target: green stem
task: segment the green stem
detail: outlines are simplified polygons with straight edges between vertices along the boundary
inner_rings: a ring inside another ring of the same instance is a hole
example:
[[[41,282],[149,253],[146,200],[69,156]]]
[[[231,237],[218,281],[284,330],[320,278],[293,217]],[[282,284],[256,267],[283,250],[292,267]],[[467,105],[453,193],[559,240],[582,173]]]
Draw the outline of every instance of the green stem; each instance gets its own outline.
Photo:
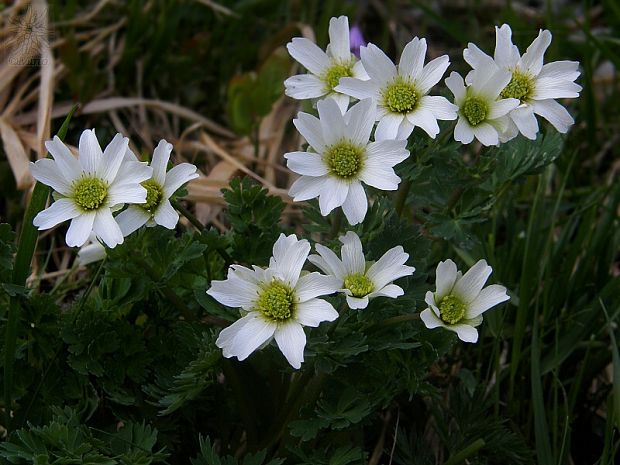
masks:
[[[474,454],[483,447],[486,445],[485,441],[481,438],[480,438],[459,452],[450,457],[443,465],[457,465],[463,462],[468,458]]]
[[[38,237],[38,230],[33,224],[33,220],[38,213],[44,209],[49,193],[49,187],[41,183],[37,182],[34,187],[30,202],[25,212],[21,230],[18,241],[13,272],[13,285],[24,286],[29,275]],[[21,306],[17,296],[10,297],[7,325],[5,335],[4,356],[4,399],[6,418],[6,430],[10,431],[14,366],[17,335],[17,327],[21,311]],[[78,106],[76,103],[71,109],[57,134],[61,141],[65,138],[69,123]]]
[[[175,199],[170,199],[172,206],[180,212],[183,216],[189,220],[192,225],[196,227],[201,232],[205,230],[205,226],[184,206],[179,202]]]
[[[341,208],[334,210],[334,212],[332,216],[332,221],[330,233],[330,237],[332,238],[336,238],[341,228],[341,227],[343,212]]]
[[[419,312],[414,314],[399,315],[394,317],[388,318],[379,323],[378,326],[388,326],[403,323],[403,322],[419,320],[420,318]]]
[[[401,217],[404,208],[406,203],[407,197],[411,187],[411,180],[405,179],[402,183],[397,193],[395,201],[395,209],[399,217]]]

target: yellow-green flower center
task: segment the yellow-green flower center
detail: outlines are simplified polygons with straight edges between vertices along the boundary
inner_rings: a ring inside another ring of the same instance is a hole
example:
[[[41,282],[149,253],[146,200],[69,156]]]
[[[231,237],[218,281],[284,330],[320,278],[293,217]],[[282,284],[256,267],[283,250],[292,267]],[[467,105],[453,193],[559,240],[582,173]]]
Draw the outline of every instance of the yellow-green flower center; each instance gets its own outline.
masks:
[[[350,64],[335,64],[330,67],[323,76],[323,80],[325,83],[328,91],[332,91],[338,85],[341,78],[346,77],[352,77],[353,75],[352,65]]]
[[[108,193],[108,187],[106,183],[99,178],[91,177],[83,177],[76,181],[73,186],[73,192],[72,196],[73,200],[82,210],[89,211],[96,210],[104,204]]]
[[[387,87],[383,92],[383,104],[390,112],[404,114],[411,112],[416,108],[418,101],[419,95],[415,87],[411,84],[402,80],[398,80]]]
[[[344,280],[344,287],[350,290],[353,296],[358,298],[363,297],[369,294],[374,290],[374,286],[372,281],[364,274],[358,273],[347,276]]]
[[[155,181],[152,178],[141,183],[141,184],[147,191],[147,195],[145,204],[137,204],[142,208],[147,211],[151,212],[156,209],[159,205],[163,197],[163,190],[161,186]]]
[[[328,147],[323,156],[323,158],[331,174],[340,178],[349,179],[357,175],[361,170],[363,166],[364,156],[364,152],[362,148],[343,141]]]
[[[449,295],[442,298],[438,305],[440,312],[440,316],[443,321],[449,324],[455,324],[462,320],[465,314],[466,309],[466,305],[462,301],[453,295]]]
[[[513,71],[511,80],[508,85],[504,88],[500,94],[501,98],[512,98],[519,99],[522,103],[529,99],[533,93],[533,83],[531,77],[524,73],[515,70]]]
[[[475,126],[479,124],[484,121],[487,117],[489,110],[489,106],[487,102],[483,99],[475,96],[471,96],[466,98],[461,108],[462,113],[465,117],[471,126]]]
[[[275,279],[262,288],[256,303],[256,309],[266,318],[276,322],[281,322],[290,319],[294,314],[296,306],[296,299],[294,290],[286,284],[281,281]]]

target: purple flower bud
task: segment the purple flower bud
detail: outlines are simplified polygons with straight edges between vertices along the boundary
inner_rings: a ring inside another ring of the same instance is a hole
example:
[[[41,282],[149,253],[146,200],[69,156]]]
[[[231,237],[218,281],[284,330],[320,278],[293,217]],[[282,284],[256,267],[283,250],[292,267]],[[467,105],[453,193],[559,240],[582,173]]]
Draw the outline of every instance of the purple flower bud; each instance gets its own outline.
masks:
[[[366,46],[367,42],[365,41],[360,28],[356,23],[350,30],[350,50],[359,60],[360,56],[360,46]]]

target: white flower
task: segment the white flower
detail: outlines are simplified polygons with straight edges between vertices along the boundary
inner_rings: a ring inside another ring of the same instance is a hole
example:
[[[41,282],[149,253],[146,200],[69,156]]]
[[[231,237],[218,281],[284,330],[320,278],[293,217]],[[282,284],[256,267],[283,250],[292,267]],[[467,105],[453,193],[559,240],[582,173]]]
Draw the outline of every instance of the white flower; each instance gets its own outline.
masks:
[[[377,105],[376,117],[379,122],[375,134],[376,140],[397,139],[407,139],[417,125],[431,137],[435,138],[439,131],[437,120],[454,120],[457,116],[456,112],[457,108],[444,97],[427,95],[433,86],[439,82],[449,65],[448,55],[444,55],[433,60],[424,66],[424,61],[427,48],[426,40],[415,37],[404,49],[397,68],[387,55],[372,43],[360,49],[362,64],[370,77],[367,81],[351,78],[343,78],[335,90],[359,99],[373,98]]]
[[[295,235],[286,236],[282,233],[273,248],[273,255],[267,270],[256,266],[251,269],[238,265],[233,265],[229,268],[227,279],[222,281],[212,281],[211,286],[207,293],[224,305],[242,309],[246,315],[220,332],[216,345],[222,349],[225,358],[236,357],[240,360],[244,360],[254,351],[274,338],[280,350],[294,368],[299,369],[304,359],[304,351],[306,340],[303,326],[317,327],[322,321],[333,321],[339,316],[331,304],[317,297],[334,293],[338,288],[339,281],[331,276],[326,276],[316,272],[299,276],[310,251],[310,245],[307,240],[298,240]]]
[[[493,59],[471,42],[464,51],[464,58],[474,69],[494,67],[509,71],[511,75],[511,81],[502,89],[501,96],[519,99],[521,104],[509,113],[511,119],[522,134],[529,139],[535,139],[539,129],[535,113],[546,119],[561,133],[566,133],[574,121],[566,109],[554,100],[560,98],[577,98],[582,87],[574,82],[580,74],[578,69],[579,63],[574,61],[557,61],[543,65],[543,57],[552,40],[552,36],[549,30],[540,30],[538,36],[521,56],[517,47],[512,43],[510,27],[506,24],[496,28],[496,45]],[[470,82],[471,73],[466,79]]]
[[[391,283],[396,279],[413,274],[416,268],[404,265],[409,257],[400,245],[389,250],[375,263],[367,263],[362,248],[361,242],[356,233],[349,231],[346,235],[339,238],[343,245],[341,249],[341,260],[331,249],[316,243],[316,249],[319,255],[310,255],[309,260],[326,274],[335,276],[339,280],[341,291],[345,294],[348,306],[352,309],[361,309],[366,308],[370,299],[381,296],[396,298],[404,294],[403,288]]]
[[[334,100],[326,99],[317,104],[320,119],[305,113],[299,113],[298,118],[292,121],[314,151],[285,153],[288,168],[302,176],[294,182],[289,192],[296,202],[318,197],[321,214],[326,217],[334,208],[341,206],[349,223],[354,224],[362,222],[366,214],[368,205],[362,182],[381,190],[396,190],[401,179],[393,171],[393,166],[410,156],[406,146],[407,140],[392,140],[369,142],[370,135],[374,122],[374,105],[371,99],[365,99],[353,106],[342,116]]]
[[[476,342],[478,338],[476,327],[480,325],[483,319],[482,314],[494,306],[509,299],[504,286],[495,284],[483,288],[492,271],[484,259],[479,261],[464,275],[457,270],[456,263],[449,259],[438,264],[436,272],[436,292],[427,291],[425,301],[430,307],[421,312],[420,316],[427,328],[431,329],[439,327],[443,327],[456,333],[463,342]]]
[[[471,84],[466,87],[462,77],[457,72],[452,72],[444,82],[454,95],[454,100],[459,109],[458,111],[459,117],[454,132],[454,139],[465,144],[471,143],[475,137],[485,146],[496,145],[508,139],[507,131],[509,124],[509,120],[505,115],[519,105],[519,100],[510,98],[499,99],[500,93],[511,79],[509,71],[503,70],[491,69],[487,67],[476,70],[472,78]]]
[[[198,176],[196,172],[196,166],[188,163],[182,163],[174,167],[166,173],[168,163],[173,146],[163,138],[155,149],[151,163],[153,171],[152,178],[142,182],[142,186],[146,188],[147,192],[146,202],[142,204],[131,205],[117,216],[117,221],[126,225],[125,236],[131,233],[144,225],[151,226],[159,225],[169,229],[174,229],[180,216],[172,206],[169,199],[180,187]]]
[[[79,160],[74,157],[70,151],[57,136],[44,144],[54,159],[43,159],[31,164],[31,172],[34,178],[54,189],[57,200],[34,218],[33,224],[41,230],[48,229],[67,220],[72,220],[66,236],[66,243],[70,246],[81,246],[86,242],[92,232],[107,245],[112,248],[123,242],[123,235],[111,212],[126,203],[145,203],[148,191],[139,184],[151,176],[152,169],[137,162],[124,161],[125,154],[128,149],[128,139],[117,134],[103,152],[96,138],[94,130],[85,130],[80,137],[79,146]]]
[[[331,18],[328,31],[330,42],[325,52],[314,43],[306,38],[293,38],[291,42],[286,45],[291,56],[308,70],[311,74],[302,74],[290,77],[285,82],[285,95],[297,99],[311,99],[322,98],[327,96],[335,99],[342,112],[346,111],[350,100],[349,96],[339,93],[334,90],[342,77],[356,77],[363,79],[368,77],[361,64],[351,52],[350,48],[349,25],[347,17],[343,16],[337,18]]]

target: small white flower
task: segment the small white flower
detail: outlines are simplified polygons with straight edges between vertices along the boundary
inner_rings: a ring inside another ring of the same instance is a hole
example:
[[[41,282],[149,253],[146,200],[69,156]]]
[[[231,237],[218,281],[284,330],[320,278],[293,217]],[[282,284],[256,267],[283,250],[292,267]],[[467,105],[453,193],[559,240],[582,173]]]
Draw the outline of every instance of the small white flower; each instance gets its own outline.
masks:
[[[363,251],[361,242],[356,233],[349,231],[346,235],[339,238],[343,245],[341,249],[341,260],[331,249],[316,243],[316,249],[319,255],[310,255],[309,260],[326,274],[334,276],[339,280],[341,291],[345,294],[348,306],[352,309],[363,309],[367,307],[370,299],[381,296],[396,298],[404,294],[403,288],[391,283],[396,279],[413,274],[416,268],[404,265],[409,257],[400,245],[389,250],[375,263],[367,263]]]
[[[471,84],[466,87],[462,77],[457,72],[452,72],[445,82],[447,86],[454,95],[454,102],[459,108],[458,113],[459,117],[454,132],[454,139],[465,144],[471,143],[475,136],[484,146],[497,145],[507,139],[507,131],[509,124],[509,120],[506,115],[519,105],[519,100],[510,98],[499,99],[500,93],[511,79],[510,73],[505,70],[490,69],[487,67],[476,70],[473,76]]]
[[[359,99],[372,98],[377,105],[376,117],[379,122],[375,134],[376,140],[399,139],[407,139],[416,126],[422,128],[430,137],[435,138],[439,131],[437,120],[454,120],[457,116],[456,112],[457,108],[444,97],[427,95],[433,86],[440,81],[450,63],[447,54],[439,57],[424,65],[427,47],[426,40],[415,37],[404,49],[397,68],[387,55],[372,43],[360,49],[362,63],[370,78],[366,81],[352,78],[343,78],[335,90]]]
[[[307,240],[298,240],[295,235],[286,236],[282,233],[273,248],[273,255],[267,270],[256,266],[251,269],[238,265],[233,265],[229,268],[227,279],[222,281],[212,281],[211,286],[207,293],[224,305],[241,309],[245,315],[234,323],[220,332],[216,345],[222,349],[225,358],[236,357],[240,360],[244,360],[253,352],[274,338],[280,350],[294,368],[299,369],[304,359],[304,349],[307,340],[302,326],[317,327],[322,321],[333,321],[339,316],[331,304],[317,297],[334,293],[338,290],[338,280],[332,276],[326,276],[316,272],[300,275],[310,251],[310,245]]]
[[[330,42],[325,52],[314,43],[306,38],[293,38],[291,42],[286,45],[291,56],[308,70],[311,74],[302,74],[290,77],[285,82],[285,94],[290,97],[301,100],[328,97],[334,98],[342,112],[346,111],[350,100],[349,96],[336,92],[335,88],[342,77],[356,77],[362,79],[368,78],[363,66],[351,52],[350,48],[349,25],[347,16],[343,16],[336,18],[331,18],[328,31]]]
[[[302,176],[294,182],[289,192],[296,202],[318,197],[321,214],[326,217],[334,208],[341,206],[350,225],[362,222],[367,212],[368,204],[362,182],[381,190],[397,190],[400,179],[393,170],[393,166],[409,157],[409,152],[406,148],[407,140],[390,140],[369,142],[370,134],[375,121],[374,117],[375,107],[371,99],[365,99],[353,106],[343,116],[334,100],[328,99],[318,102],[319,119],[306,113],[299,113],[298,118],[292,121],[314,151],[285,153],[288,168]]]
[[[86,242],[92,232],[102,241],[111,248],[123,242],[123,235],[111,212],[126,203],[145,203],[148,191],[139,184],[150,177],[152,172],[151,168],[136,162],[129,162],[124,160],[128,145],[128,139],[117,134],[103,152],[96,138],[94,130],[85,130],[81,135],[79,143],[79,160],[74,157],[70,151],[57,136],[44,144],[54,159],[43,159],[31,164],[31,172],[34,178],[54,189],[57,200],[34,218],[33,224],[41,230],[48,229],[67,220],[72,220],[66,236],[66,243],[70,246],[81,246]]]
[[[169,229],[174,229],[180,216],[172,206],[169,199],[181,186],[198,177],[195,165],[187,163],[182,163],[174,167],[166,173],[168,163],[173,146],[163,138],[155,149],[151,163],[153,171],[152,178],[142,182],[142,186],[146,188],[147,192],[146,203],[131,205],[117,216],[117,221],[126,225],[125,236],[131,233],[144,225],[151,226],[159,225]]]
[[[427,328],[431,329],[439,327],[443,327],[456,333],[463,342],[475,342],[479,339],[476,327],[480,325],[483,319],[482,314],[494,306],[509,299],[504,286],[494,284],[483,288],[492,271],[484,259],[479,261],[463,275],[452,260],[449,259],[438,264],[436,272],[436,292],[426,292],[425,301],[430,307],[421,312],[420,316]]]
[[[502,90],[500,95],[505,98],[517,98],[521,104],[509,113],[510,118],[522,134],[529,139],[535,139],[539,129],[535,113],[546,119],[561,133],[566,133],[575,122],[566,109],[554,100],[560,98],[577,98],[582,87],[574,82],[580,74],[578,69],[579,63],[574,61],[559,61],[543,64],[543,57],[552,40],[552,36],[549,30],[540,30],[538,36],[521,56],[517,47],[512,42],[510,25],[505,24],[496,29],[496,45],[493,59],[471,42],[464,51],[464,58],[474,69],[494,67],[509,71],[512,79]],[[472,77],[471,72],[466,79],[468,83]]]

